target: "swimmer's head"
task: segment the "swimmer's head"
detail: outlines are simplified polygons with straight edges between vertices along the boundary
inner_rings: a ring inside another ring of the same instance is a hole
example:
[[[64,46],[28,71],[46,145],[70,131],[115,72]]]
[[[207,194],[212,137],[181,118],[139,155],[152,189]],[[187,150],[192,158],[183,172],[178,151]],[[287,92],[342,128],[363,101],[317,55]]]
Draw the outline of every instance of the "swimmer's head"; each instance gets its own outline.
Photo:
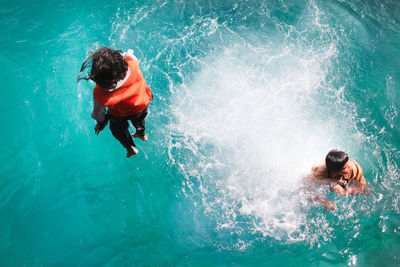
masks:
[[[78,82],[82,79],[88,80],[90,79],[92,80],[103,89],[108,90],[114,89],[119,81],[125,77],[128,70],[128,66],[126,62],[120,52],[106,47],[104,47],[95,51],[86,57],[82,65],[80,72],[78,76]],[[88,77],[79,77],[87,67],[91,67]]]
[[[341,178],[337,174],[343,169],[349,158],[347,153],[336,149],[332,149],[334,150],[329,151],[325,159],[326,166],[328,174],[328,177],[333,178]]]

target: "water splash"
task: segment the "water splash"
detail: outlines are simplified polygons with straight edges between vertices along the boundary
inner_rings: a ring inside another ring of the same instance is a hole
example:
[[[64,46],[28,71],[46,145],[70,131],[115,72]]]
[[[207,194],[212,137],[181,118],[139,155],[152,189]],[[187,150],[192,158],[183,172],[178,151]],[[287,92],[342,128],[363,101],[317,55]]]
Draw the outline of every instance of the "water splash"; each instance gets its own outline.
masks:
[[[318,91],[326,80],[331,62],[336,56],[335,42],[327,43],[316,50],[310,48],[298,38],[291,38],[290,34],[297,36],[302,34],[289,26],[283,40],[275,40],[256,46],[242,39],[228,47],[223,47],[218,51],[206,57],[197,59],[201,62],[199,70],[190,81],[184,82],[174,96],[172,112],[177,120],[171,126],[172,133],[169,150],[171,161],[178,165],[186,180],[184,190],[188,190],[194,195],[200,195],[204,209],[216,219],[216,229],[221,233],[226,232],[238,236],[233,245],[242,249],[251,244],[243,241],[243,236],[239,233],[259,232],[262,236],[290,242],[317,238],[318,232],[311,236],[305,234],[306,214],[303,209],[305,203],[299,191],[302,178],[316,161],[333,146],[329,124],[324,124],[318,111]],[[321,28],[320,39],[326,34],[326,25],[321,25],[318,19],[311,18],[312,31]]]

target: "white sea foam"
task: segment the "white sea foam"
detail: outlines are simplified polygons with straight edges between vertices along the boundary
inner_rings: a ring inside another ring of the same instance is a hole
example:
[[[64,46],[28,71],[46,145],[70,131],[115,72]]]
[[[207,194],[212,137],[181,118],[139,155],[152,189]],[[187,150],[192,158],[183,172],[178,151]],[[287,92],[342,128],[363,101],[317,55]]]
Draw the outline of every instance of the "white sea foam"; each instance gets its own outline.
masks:
[[[329,129],[325,128],[314,108],[318,105],[315,94],[325,78],[326,67],[335,50],[331,45],[316,52],[291,44],[278,47],[267,44],[255,51],[245,44],[235,44],[221,50],[219,54],[215,54],[203,59],[200,71],[196,74],[191,82],[184,83],[175,95],[173,111],[177,121],[173,126],[175,132],[181,139],[176,138],[170,148],[171,159],[178,162],[187,179],[187,186],[196,194],[200,194],[208,211],[217,213],[217,228],[239,230],[241,221],[236,217],[245,215],[251,220],[252,230],[277,239],[296,240],[304,237],[299,231],[305,220],[305,216],[300,210],[302,200],[298,192],[302,177],[307,174],[311,166],[332,146],[329,136]],[[178,159],[180,155],[187,153],[184,159]]]

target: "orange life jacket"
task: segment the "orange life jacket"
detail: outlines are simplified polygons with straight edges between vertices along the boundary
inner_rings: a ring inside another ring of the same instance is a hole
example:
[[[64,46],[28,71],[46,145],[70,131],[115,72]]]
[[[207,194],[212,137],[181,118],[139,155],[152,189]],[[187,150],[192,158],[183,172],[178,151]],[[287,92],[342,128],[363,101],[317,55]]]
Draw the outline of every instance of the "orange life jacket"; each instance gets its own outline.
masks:
[[[361,167],[357,162],[353,161],[354,163],[354,167],[352,169],[352,174],[349,180],[350,181],[355,181],[360,182],[363,176],[363,171]]]
[[[343,181],[341,182],[348,181],[345,183],[353,183],[355,182],[364,183],[366,182],[364,177],[363,176],[363,171],[361,167],[358,163],[353,160],[351,160],[353,164],[351,164],[351,170],[346,172],[346,174],[341,177],[339,181]]]
[[[139,62],[134,58],[128,56],[125,60],[128,64],[130,74],[128,78],[121,87],[113,91],[107,91],[96,85],[93,90],[93,98],[101,105],[108,107],[108,112],[114,117],[124,117],[142,112],[149,104],[152,100],[152,94],[149,87],[147,85],[139,68]]]

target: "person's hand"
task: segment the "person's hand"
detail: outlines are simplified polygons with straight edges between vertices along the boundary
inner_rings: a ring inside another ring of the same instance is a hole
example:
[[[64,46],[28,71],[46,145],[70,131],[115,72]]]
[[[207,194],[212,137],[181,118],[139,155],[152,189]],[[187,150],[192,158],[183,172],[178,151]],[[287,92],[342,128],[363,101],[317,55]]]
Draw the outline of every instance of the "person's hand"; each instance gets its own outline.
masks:
[[[337,211],[337,205],[333,202],[329,200],[325,201],[323,205],[326,211]]]
[[[101,121],[102,122],[97,121],[97,124],[95,126],[95,134],[97,135],[104,129],[108,122],[108,118],[106,116],[105,120]]]
[[[347,193],[347,191],[340,185],[335,185],[333,188],[333,190],[336,194],[341,195],[346,195]]]
[[[102,128],[100,124],[98,123],[96,124],[94,130],[95,128],[95,134],[98,135],[99,135],[99,134],[102,130],[104,127]]]

